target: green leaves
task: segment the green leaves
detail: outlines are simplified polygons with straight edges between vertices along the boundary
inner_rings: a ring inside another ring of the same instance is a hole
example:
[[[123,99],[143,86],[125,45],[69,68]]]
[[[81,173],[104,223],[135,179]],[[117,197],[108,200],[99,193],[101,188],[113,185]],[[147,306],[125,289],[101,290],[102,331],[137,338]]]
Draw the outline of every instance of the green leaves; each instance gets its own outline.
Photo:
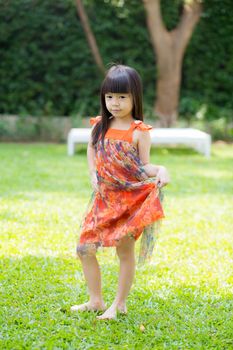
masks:
[[[15,114],[26,113],[32,115],[70,115],[76,113],[86,116],[98,114],[99,108],[99,88],[102,79],[94,63],[79,19],[73,1],[58,0],[54,3],[47,0],[40,1],[14,0],[9,3],[2,0],[0,15],[0,43],[1,47],[0,58],[0,113]],[[198,102],[212,104],[232,110],[232,103],[231,92],[233,88],[232,83],[233,47],[230,39],[232,31],[231,0],[220,1],[205,0],[202,18],[195,31],[185,55],[181,96]],[[106,66],[110,62],[118,62],[134,66],[142,76],[144,87],[145,108],[147,113],[152,115],[151,107],[154,103],[155,92],[156,64],[147,29],[142,1],[105,0],[107,1],[87,0],[84,4],[102,56]],[[172,30],[178,24],[183,1],[179,0],[174,1],[162,0],[161,5],[164,21],[168,29]]]

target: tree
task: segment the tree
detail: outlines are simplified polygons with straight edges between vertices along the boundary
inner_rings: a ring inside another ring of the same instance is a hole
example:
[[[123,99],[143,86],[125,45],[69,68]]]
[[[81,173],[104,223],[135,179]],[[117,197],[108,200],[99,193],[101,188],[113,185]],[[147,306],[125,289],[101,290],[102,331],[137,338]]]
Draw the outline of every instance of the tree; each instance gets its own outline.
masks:
[[[181,78],[182,63],[185,50],[201,14],[202,9],[202,5],[199,0],[184,0],[182,15],[176,28],[169,32],[165,27],[162,19],[160,5],[160,0],[142,0],[146,11],[147,24],[150,35],[153,48],[156,56],[157,66],[156,99],[154,107],[156,115],[160,118],[161,126],[168,127],[174,124],[177,119],[177,111],[178,107]]]
[[[76,5],[77,11],[79,15],[85,34],[91,51],[95,62],[97,65],[100,71],[104,74],[105,72],[105,68],[96,42],[95,37],[91,29],[88,18],[81,0],[76,0]]]
[[[191,37],[195,27],[200,17],[202,10],[201,0],[183,0],[183,7],[181,17],[177,27],[170,31],[166,29],[162,18],[160,6],[160,0],[142,0],[146,11],[147,24],[151,39],[152,44],[156,58],[157,66],[156,99],[154,105],[154,109],[155,113],[160,119],[161,126],[168,127],[173,125],[177,119],[181,78],[182,63],[185,50]],[[88,18],[81,0],[76,0],[76,6],[85,34],[94,59],[101,73],[105,73],[105,68],[93,33],[90,26]]]

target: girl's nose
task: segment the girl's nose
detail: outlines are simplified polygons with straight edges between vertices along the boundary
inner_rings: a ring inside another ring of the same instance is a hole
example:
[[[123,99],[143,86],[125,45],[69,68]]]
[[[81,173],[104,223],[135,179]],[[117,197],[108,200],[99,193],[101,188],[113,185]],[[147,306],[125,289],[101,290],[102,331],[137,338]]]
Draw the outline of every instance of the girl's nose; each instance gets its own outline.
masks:
[[[113,98],[112,104],[115,105],[119,105],[119,100],[116,96],[115,98]]]

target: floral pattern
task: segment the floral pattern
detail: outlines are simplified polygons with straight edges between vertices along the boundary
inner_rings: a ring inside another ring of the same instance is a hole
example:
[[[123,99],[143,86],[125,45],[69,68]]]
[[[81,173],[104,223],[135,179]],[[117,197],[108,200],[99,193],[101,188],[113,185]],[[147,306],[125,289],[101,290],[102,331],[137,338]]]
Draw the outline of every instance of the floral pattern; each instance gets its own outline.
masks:
[[[160,219],[164,217],[161,201],[161,192],[155,183],[155,178],[148,177],[143,168],[143,165],[139,157],[137,148],[132,141],[132,137],[134,129],[143,130],[150,130],[152,127],[143,123],[142,121],[135,120],[128,130],[123,130],[109,129],[105,135],[104,144],[104,150],[101,140],[98,141],[95,148],[96,173],[98,182],[99,191],[93,193],[83,220],[81,224],[81,231],[77,248],[77,251],[84,251],[91,247],[103,246],[104,247],[117,246],[122,238],[128,235],[137,240],[142,234],[139,256],[139,263],[143,263],[151,258],[156,237],[158,233],[159,223]],[[101,117],[97,117],[90,120],[92,125],[99,122]]]

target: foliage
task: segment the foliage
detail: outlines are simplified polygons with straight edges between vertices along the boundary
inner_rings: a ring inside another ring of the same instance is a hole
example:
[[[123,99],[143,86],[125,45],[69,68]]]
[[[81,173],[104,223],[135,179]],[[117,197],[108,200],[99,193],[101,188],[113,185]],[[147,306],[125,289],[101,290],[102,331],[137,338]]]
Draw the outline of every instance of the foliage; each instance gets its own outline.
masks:
[[[88,118],[84,118],[80,115],[75,115],[71,117],[34,117],[24,116],[18,117],[16,116],[14,121],[11,120],[10,116],[0,117],[0,142],[13,141],[18,142],[22,141],[29,142],[66,142],[68,133],[71,128],[83,128],[90,127],[89,120]],[[223,140],[229,142],[233,142],[233,123],[229,120],[228,110],[217,108],[214,115],[211,111],[212,119],[208,119],[209,106],[203,105],[197,105],[192,100],[186,99],[184,103],[181,107],[184,114],[184,118],[180,118],[175,127],[188,127],[197,128],[212,135],[212,141]],[[149,117],[145,119],[147,123],[157,128],[156,122],[148,112]],[[190,105],[192,108],[193,112],[190,112]],[[186,110],[187,103],[189,103],[188,107]]]
[[[233,104],[233,100],[229,93],[230,89],[232,92],[233,84],[232,74],[233,72],[233,41],[231,33],[233,26],[233,19],[230,13],[233,3],[229,0],[221,2],[217,0],[205,0],[204,5],[204,9],[201,20],[197,27],[188,47],[184,62],[183,73],[182,96],[191,96],[204,103],[224,108],[232,111]],[[212,119],[216,118],[213,115]],[[233,119],[231,114],[231,121]]]
[[[184,349],[232,349],[233,310],[232,293],[233,244],[231,231],[232,195],[232,146],[213,146],[212,159],[208,160],[193,151],[185,149],[157,149],[152,152],[152,162],[166,165],[171,173],[172,182],[165,190],[165,219],[152,264],[137,269],[135,282],[128,300],[128,317],[120,316],[118,321],[105,322],[96,320],[96,314],[89,313],[73,314],[69,312],[70,305],[87,301],[87,292],[80,263],[75,260],[75,243],[80,221],[91,193],[86,162],[86,149],[79,145],[76,157],[67,157],[65,145],[24,145],[2,144],[0,150],[1,165],[0,200],[1,209],[0,280],[0,349],[20,349],[130,349]],[[117,284],[118,263],[114,251],[109,248],[98,253],[103,275],[103,291],[107,306],[112,302]]]
[[[97,115],[99,110],[99,88],[102,78],[94,63],[73,2],[61,0],[54,2],[46,0],[16,0],[6,1],[0,0],[0,77],[1,81],[0,92],[0,113],[6,113],[40,115],[71,115],[77,113],[83,115]],[[216,105],[232,111],[233,104],[231,94],[233,87],[232,73],[233,61],[233,48],[231,31],[233,18],[231,14],[231,0],[225,0],[220,2],[216,0],[206,0],[202,17],[196,29],[189,46],[184,60],[181,98],[196,99],[200,104]],[[142,76],[144,84],[145,108],[147,113],[151,113],[151,107],[154,101],[156,72],[155,65],[155,60],[146,25],[145,15],[142,2],[135,0],[126,1],[120,0],[86,0],[84,3],[103,58],[106,65],[111,62],[117,62],[134,66]],[[180,0],[175,1],[163,0],[162,5],[163,18],[168,29],[172,29],[177,25],[182,4]]]
[[[218,140],[233,141],[233,110],[225,108],[221,108],[215,105],[211,104],[201,104],[198,100],[186,97],[181,99],[180,108],[180,113],[182,116],[177,124],[183,124],[183,126],[186,126],[200,129],[206,132],[211,134],[213,140]]]

